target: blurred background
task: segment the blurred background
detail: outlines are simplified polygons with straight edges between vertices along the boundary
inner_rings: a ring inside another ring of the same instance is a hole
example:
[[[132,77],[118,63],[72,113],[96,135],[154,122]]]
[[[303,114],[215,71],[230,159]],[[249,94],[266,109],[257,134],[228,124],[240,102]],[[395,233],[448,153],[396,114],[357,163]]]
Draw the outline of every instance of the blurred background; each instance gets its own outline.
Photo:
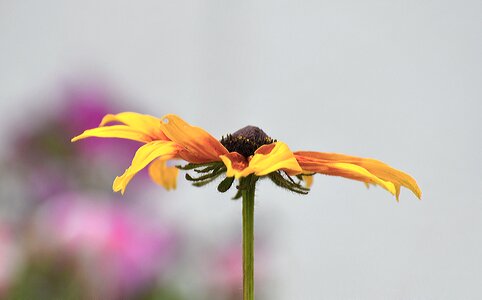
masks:
[[[400,203],[379,187],[367,189],[358,182],[318,175],[308,196],[294,195],[263,181],[258,186],[255,212],[256,258],[256,291],[258,299],[482,299],[482,138],[482,57],[482,2],[478,1],[230,1],[4,1],[0,1],[0,280],[0,299],[241,299],[241,203],[216,191],[216,184],[197,189],[181,178],[176,191],[167,192],[150,181],[145,173],[135,177],[123,197],[111,191],[112,180],[128,166],[138,144],[125,141],[93,139],[71,144],[70,137],[97,125],[104,114],[131,110],[156,116],[173,113],[219,137],[248,125],[258,125],[274,138],[286,142],[294,150],[312,150],[378,158],[415,176],[423,192],[422,202],[403,189]]]

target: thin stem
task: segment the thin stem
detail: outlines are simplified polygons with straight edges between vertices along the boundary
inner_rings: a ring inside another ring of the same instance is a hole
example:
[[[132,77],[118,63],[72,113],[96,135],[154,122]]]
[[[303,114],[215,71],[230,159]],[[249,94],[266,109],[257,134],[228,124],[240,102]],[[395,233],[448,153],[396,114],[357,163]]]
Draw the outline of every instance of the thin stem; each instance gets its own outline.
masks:
[[[251,175],[246,178],[243,178],[241,182],[243,205],[242,215],[243,219],[243,300],[254,300],[254,202],[256,177]]]

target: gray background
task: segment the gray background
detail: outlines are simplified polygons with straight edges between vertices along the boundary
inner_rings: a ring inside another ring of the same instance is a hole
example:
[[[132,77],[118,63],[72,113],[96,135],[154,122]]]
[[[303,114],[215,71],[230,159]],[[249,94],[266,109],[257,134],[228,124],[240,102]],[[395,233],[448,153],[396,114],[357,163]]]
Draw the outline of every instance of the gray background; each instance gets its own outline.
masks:
[[[256,233],[269,241],[271,283],[256,288],[277,299],[482,299],[482,180],[481,103],[482,1],[111,1],[4,1],[0,2],[0,142],[3,149],[20,121],[35,118],[35,111],[50,104],[34,96],[55,93],[55,87],[70,76],[107,78],[129,101],[131,109],[158,116],[173,112],[219,136],[249,124],[260,126],[272,136],[289,144],[293,150],[318,150],[378,158],[413,175],[423,189],[423,201],[403,189],[400,204],[381,188],[366,189],[361,183],[318,175],[311,193],[304,197],[291,194],[263,182],[259,185],[256,209]],[[229,195],[219,195],[213,186],[199,190],[182,181],[177,191],[170,193],[162,208],[168,218],[178,219],[199,236],[214,238],[240,228],[240,203],[227,200]]]

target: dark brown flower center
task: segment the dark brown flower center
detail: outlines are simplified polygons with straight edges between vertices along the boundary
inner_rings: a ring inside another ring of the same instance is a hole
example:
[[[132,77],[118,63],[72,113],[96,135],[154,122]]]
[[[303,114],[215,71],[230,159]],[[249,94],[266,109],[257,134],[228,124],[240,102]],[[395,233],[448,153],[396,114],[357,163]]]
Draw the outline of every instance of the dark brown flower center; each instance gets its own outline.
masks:
[[[272,143],[277,141],[268,136],[264,131],[259,128],[255,126],[247,126],[239,130],[222,138],[220,142],[227,150],[231,152],[235,151],[247,158],[248,157],[254,154],[257,149],[263,145]]]

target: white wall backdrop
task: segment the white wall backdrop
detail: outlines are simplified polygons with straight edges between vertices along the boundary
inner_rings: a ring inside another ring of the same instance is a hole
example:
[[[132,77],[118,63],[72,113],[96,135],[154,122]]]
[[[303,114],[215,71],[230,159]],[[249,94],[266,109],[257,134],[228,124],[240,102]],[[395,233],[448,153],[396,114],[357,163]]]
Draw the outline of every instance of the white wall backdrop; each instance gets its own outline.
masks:
[[[137,1],[4,1],[0,3],[0,143],[3,149],[8,144],[7,131],[16,129],[14,123],[34,118],[37,107],[51,104],[48,99],[40,103],[38,96],[53,92],[66,77],[95,75],[106,79],[130,100],[127,107],[157,116],[173,112],[219,136],[249,124],[258,125],[272,136],[289,144],[293,150],[318,150],[378,158],[413,175],[423,189],[423,201],[403,189],[400,204],[379,187],[366,190],[363,184],[342,179],[317,176],[311,194],[303,197],[287,193],[264,181],[259,185],[256,209],[256,232],[261,236],[269,236],[271,269],[275,277],[270,285],[256,287],[276,299],[482,299],[482,23],[482,1],[428,1]],[[198,190],[183,181],[162,207],[169,217],[184,220],[185,226],[205,236],[222,235],[226,224],[240,230],[240,203],[228,200],[230,195],[217,194],[214,186]]]

